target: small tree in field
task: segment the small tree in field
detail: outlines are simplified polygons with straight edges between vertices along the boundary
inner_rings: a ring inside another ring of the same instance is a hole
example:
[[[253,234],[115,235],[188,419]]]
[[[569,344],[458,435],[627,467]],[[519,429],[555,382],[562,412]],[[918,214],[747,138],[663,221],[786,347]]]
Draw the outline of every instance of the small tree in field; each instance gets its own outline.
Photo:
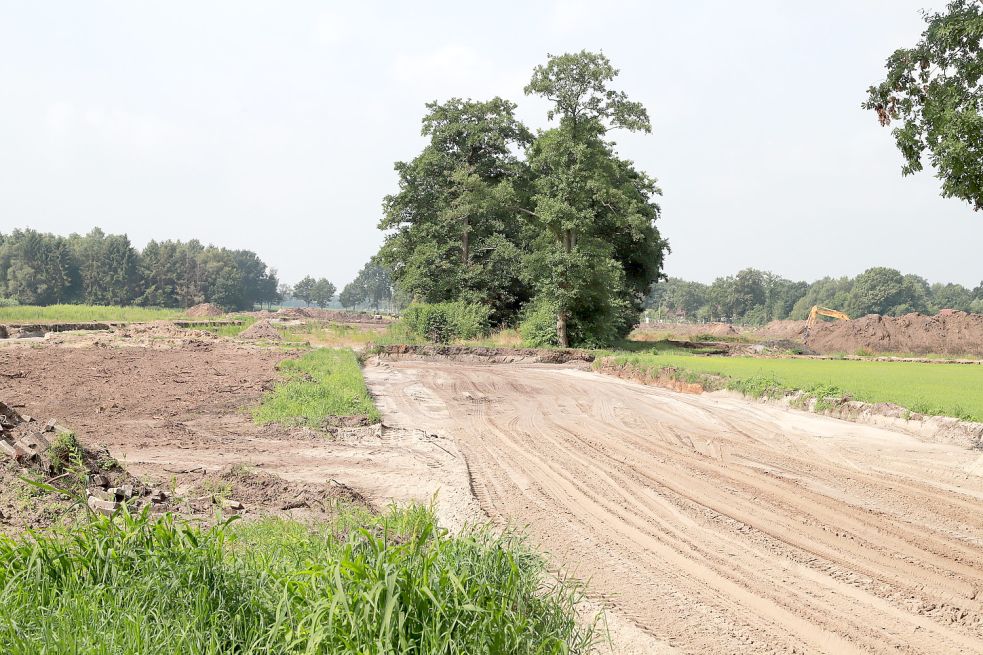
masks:
[[[314,278],[308,275],[294,285],[293,292],[293,296],[303,301],[308,307],[313,301],[314,288],[317,282]]]
[[[327,307],[335,295],[336,289],[335,285],[324,278],[320,278],[316,282],[312,290],[311,299],[318,307],[323,308]]]

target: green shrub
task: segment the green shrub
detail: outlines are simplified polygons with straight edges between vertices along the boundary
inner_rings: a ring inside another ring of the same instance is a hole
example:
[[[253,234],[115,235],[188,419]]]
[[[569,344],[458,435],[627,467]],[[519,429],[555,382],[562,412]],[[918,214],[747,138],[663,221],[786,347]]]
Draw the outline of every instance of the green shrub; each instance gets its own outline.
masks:
[[[478,338],[488,334],[491,308],[483,304],[459,301],[440,303],[413,303],[403,313],[401,321],[407,326],[412,334],[434,343],[447,343],[454,340],[465,340]]]
[[[574,606],[581,596],[575,586],[553,582],[542,559],[512,535],[498,536],[480,528],[452,537],[437,527],[431,513],[422,508],[394,509],[379,518],[360,510],[343,508],[334,522],[316,527],[275,519],[202,528],[179,522],[170,515],[99,517],[69,532],[33,535],[16,541],[0,536],[0,652],[11,655],[70,653],[166,655],[177,653],[268,655],[311,653],[351,654],[450,653],[578,654],[590,652],[595,631],[576,624]]]
[[[524,313],[519,329],[524,345],[528,347],[554,347],[558,345],[557,330],[556,326],[557,320],[557,311],[550,303],[538,302],[529,306]]]
[[[16,298],[0,297],[0,307],[13,307],[19,305],[19,304]]]

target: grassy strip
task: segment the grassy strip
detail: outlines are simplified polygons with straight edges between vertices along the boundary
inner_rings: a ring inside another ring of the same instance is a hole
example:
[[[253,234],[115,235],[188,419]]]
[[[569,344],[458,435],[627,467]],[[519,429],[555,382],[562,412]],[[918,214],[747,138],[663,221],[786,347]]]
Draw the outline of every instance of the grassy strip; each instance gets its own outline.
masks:
[[[150,307],[75,305],[66,305],[37,306],[21,305],[0,308],[0,322],[28,323],[33,322],[79,322],[116,321],[137,322],[172,319],[180,316],[183,310]]]
[[[697,375],[722,376],[726,378],[726,386],[752,396],[759,396],[771,389],[773,396],[777,390],[802,390],[818,398],[839,395],[870,403],[891,402],[921,414],[948,416],[974,421],[983,421],[983,367],[973,365],[849,360],[776,359],[744,357],[708,357],[674,353],[659,354],[618,354],[608,359],[617,366],[629,365],[650,373],[668,368],[691,372]]]
[[[59,653],[170,655],[176,653],[264,655],[294,653],[369,654],[436,653],[587,653],[595,636],[593,630],[578,626],[573,608],[580,592],[572,585],[550,584],[543,560],[516,538],[478,529],[453,537],[438,529],[430,512],[412,507],[375,517],[343,508],[335,523],[314,527],[274,519],[202,529],[179,522],[169,515],[100,517],[70,531],[15,540],[0,537],[0,652],[12,655]]]
[[[374,422],[380,420],[380,415],[368,393],[357,358],[352,351],[320,348],[308,352],[296,359],[284,360],[278,368],[286,379],[268,393],[260,406],[253,410],[253,419],[260,424],[276,423],[322,427],[328,417],[342,417],[363,416]]]

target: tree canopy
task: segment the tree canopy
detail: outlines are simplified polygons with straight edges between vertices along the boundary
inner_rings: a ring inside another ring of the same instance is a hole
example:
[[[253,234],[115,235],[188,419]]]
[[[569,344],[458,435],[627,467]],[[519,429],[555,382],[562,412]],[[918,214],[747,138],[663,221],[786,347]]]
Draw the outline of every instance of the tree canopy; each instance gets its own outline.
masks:
[[[983,0],[952,0],[943,13],[924,13],[927,26],[918,43],[911,47],[896,50],[887,60],[887,76],[882,82],[869,88],[865,108],[875,111],[882,126],[899,123],[893,130],[896,143],[905,161],[902,172],[907,175],[923,170],[925,154],[942,182],[942,196],[959,198],[968,202],[977,210],[983,209],[983,93],[979,87],[983,69]]]
[[[493,321],[500,324],[521,317],[553,315],[555,344],[602,344],[626,333],[635,322],[650,284],[660,276],[666,245],[655,226],[660,210],[654,199],[660,192],[654,180],[617,155],[608,134],[617,129],[648,132],[651,128],[646,108],[610,86],[618,72],[603,54],[584,52],[548,57],[546,64],[535,69],[525,93],[543,96],[552,104],[547,116],[560,124],[534,135],[515,118],[516,104],[497,98],[485,102],[457,99],[428,105],[422,133],[430,138],[423,152],[409,163],[396,163],[400,191],[386,198],[380,228],[389,232],[378,259],[390,271],[398,291],[426,302],[466,301],[489,305]],[[346,301],[358,299],[356,288],[346,294]]]

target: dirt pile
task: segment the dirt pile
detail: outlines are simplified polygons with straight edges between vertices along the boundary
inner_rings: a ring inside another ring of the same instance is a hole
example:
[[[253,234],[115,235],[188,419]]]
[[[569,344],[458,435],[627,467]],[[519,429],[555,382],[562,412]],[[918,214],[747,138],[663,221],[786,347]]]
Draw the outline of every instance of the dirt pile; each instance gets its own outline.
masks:
[[[226,313],[224,311],[220,306],[210,303],[202,303],[187,309],[184,313],[185,316],[192,317],[209,317],[220,316]]]
[[[790,320],[774,320],[763,326],[754,330],[751,334],[754,337],[767,340],[791,340],[801,342],[804,331],[806,327],[806,321]]]
[[[263,340],[278,341],[282,339],[281,335],[268,320],[262,320],[255,323],[240,334],[240,338],[250,340]]]
[[[820,324],[811,329],[805,340],[806,345],[820,353],[842,352],[851,353],[861,350],[876,352],[961,355],[983,356],[983,315],[966,313],[957,311],[933,316],[912,313],[897,318],[877,315],[870,315],[854,320]]]
[[[645,335],[657,335],[668,334],[677,338],[690,339],[699,335],[711,335],[717,337],[731,337],[738,336],[742,331],[741,327],[726,323],[685,323],[655,322],[640,324],[634,331],[635,336],[641,336],[644,341]]]

